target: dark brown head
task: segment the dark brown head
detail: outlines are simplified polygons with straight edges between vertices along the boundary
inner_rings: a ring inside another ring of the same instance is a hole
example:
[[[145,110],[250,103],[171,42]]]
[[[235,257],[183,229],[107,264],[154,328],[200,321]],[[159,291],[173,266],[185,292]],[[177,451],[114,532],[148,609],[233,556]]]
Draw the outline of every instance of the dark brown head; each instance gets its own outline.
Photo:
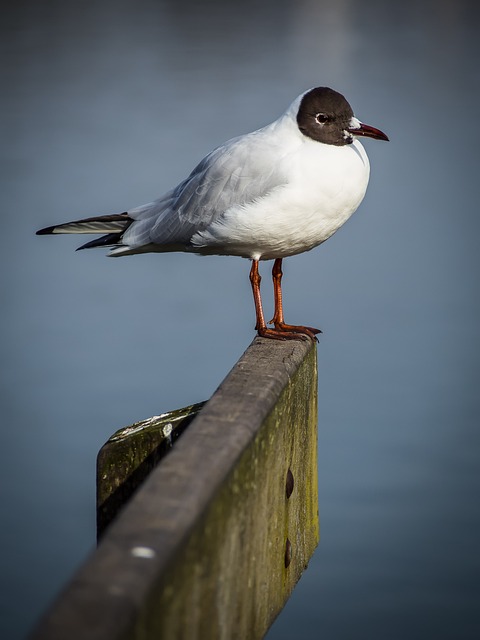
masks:
[[[338,146],[351,144],[356,136],[365,136],[383,140],[388,140],[387,136],[379,130],[362,123],[354,117],[353,111],[350,105],[343,95],[327,87],[317,87],[304,94],[300,103],[297,116],[297,123],[300,130],[305,136],[322,143]]]

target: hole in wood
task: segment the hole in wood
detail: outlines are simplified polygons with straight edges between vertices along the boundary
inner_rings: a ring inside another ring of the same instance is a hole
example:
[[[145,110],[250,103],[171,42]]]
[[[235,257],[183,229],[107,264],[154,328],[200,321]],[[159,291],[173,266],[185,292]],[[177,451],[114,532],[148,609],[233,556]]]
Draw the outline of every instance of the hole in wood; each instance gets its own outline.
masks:
[[[293,493],[294,485],[294,480],[293,475],[290,468],[289,468],[287,472],[286,479],[286,495],[287,499],[290,498],[291,494]]]
[[[285,569],[286,567],[287,569],[291,562],[292,556],[292,547],[291,543],[287,537],[285,549],[285,559],[284,557]]]

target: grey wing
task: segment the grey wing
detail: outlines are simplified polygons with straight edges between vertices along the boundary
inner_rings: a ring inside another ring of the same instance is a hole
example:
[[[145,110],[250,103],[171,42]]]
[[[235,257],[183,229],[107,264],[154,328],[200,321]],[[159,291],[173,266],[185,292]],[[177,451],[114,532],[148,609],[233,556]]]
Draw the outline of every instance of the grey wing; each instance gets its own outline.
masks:
[[[220,217],[232,206],[245,204],[265,195],[276,187],[286,182],[279,166],[279,150],[266,145],[260,131],[230,141],[216,149],[202,160],[187,178],[174,189],[158,200],[128,212],[134,222],[125,233],[122,240],[123,244],[133,248],[151,244],[167,246],[178,249],[187,248],[191,237],[197,232],[203,230]]]

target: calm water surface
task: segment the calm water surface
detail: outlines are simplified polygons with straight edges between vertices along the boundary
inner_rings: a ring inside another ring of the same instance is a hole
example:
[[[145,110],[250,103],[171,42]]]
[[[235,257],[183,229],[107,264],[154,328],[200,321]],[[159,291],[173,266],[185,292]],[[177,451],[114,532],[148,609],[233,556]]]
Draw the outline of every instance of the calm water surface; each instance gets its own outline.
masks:
[[[237,259],[168,255],[106,260],[101,252],[74,253],[78,238],[35,238],[36,228],[71,218],[118,211],[153,199],[183,178],[203,155],[229,137],[257,128],[277,117],[300,91],[325,83],[347,94],[358,117],[390,134],[389,145],[365,141],[372,165],[371,187],[357,215],[322,248],[285,262],[286,311],[290,320],[323,327],[319,348],[319,450],[321,543],[295,593],[268,635],[269,640],[291,639],[463,639],[479,637],[479,514],[478,273],[479,13],[476,3],[459,0],[388,3],[369,1],[165,2],[22,2],[10,7],[2,22],[3,80],[1,285],[2,323],[1,572],[1,638],[22,639],[94,544],[94,479],[96,450],[121,425],[208,398],[253,337],[253,310],[248,281],[248,262]]]

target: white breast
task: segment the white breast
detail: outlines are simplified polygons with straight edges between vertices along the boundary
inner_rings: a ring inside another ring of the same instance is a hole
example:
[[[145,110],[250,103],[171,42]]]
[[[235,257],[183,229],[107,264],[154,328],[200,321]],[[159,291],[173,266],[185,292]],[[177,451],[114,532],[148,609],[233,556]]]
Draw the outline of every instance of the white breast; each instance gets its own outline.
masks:
[[[206,229],[194,235],[192,242],[198,252],[240,256],[255,259],[265,259],[282,258],[309,250],[327,240],[355,211],[364,197],[369,177],[369,162],[363,146],[356,140],[353,144],[342,146],[325,145],[303,137],[292,146],[292,152],[280,159],[287,181],[264,196],[247,205],[231,207],[225,214]]]

